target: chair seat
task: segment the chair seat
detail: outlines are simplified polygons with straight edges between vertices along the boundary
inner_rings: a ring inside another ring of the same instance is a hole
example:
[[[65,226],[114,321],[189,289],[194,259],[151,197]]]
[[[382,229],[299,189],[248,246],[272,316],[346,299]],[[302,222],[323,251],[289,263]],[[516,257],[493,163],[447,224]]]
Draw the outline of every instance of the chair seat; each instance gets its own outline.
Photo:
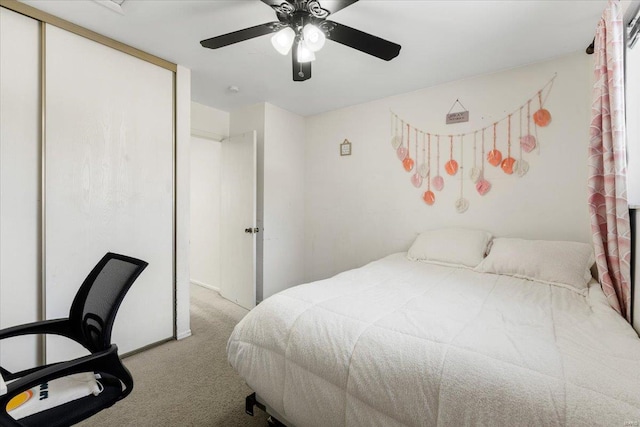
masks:
[[[34,414],[19,420],[25,427],[64,427],[69,426],[83,420],[112,405],[119,400],[122,395],[122,383],[115,377],[101,373],[102,378],[97,381],[103,385],[104,389],[99,395],[95,396],[91,395],[63,404],[51,409]]]

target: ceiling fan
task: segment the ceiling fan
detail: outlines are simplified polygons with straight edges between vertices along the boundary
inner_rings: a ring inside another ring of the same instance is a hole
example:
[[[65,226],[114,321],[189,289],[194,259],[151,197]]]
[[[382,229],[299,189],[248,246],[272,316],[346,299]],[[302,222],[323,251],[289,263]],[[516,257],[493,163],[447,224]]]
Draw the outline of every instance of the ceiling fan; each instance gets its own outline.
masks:
[[[327,20],[328,16],[358,1],[359,0],[333,0],[329,1],[307,0],[260,0],[275,11],[278,21],[270,22],[207,39],[200,42],[203,47],[216,49],[253,38],[269,34],[273,34],[271,41],[274,47],[279,53],[286,55],[292,50],[293,81],[304,81],[311,78],[311,63],[315,58],[315,53],[323,47],[326,38],[387,61],[397,57],[402,46],[386,40],[333,21]]]

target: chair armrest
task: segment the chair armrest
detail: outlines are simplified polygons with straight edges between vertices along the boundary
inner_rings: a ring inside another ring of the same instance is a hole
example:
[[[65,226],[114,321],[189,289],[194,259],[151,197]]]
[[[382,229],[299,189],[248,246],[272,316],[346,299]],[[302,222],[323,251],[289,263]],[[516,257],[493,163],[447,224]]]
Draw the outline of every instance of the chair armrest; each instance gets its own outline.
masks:
[[[0,340],[7,338],[25,335],[36,334],[52,334],[61,335],[75,340],[74,336],[72,336],[72,332],[68,318],[58,319],[41,321],[24,324],[11,327],[0,330]]]
[[[44,334],[51,334],[63,336],[85,346],[81,337],[77,337],[72,328],[68,318],[61,318],[51,320],[39,321],[11,327],[0,330],[0,340],[8,338],[27,335]],[[0,373],[5,377],[5,381],[13,378],[25,376],[30,373],[39,370],[46,366],[39,366],[18,372],[11,372],[0,366]]]
[[[7,394],[0,396],[0,425],[4,427],[23,427],[19,420],[14,419],[6,412],[6,407],[10,400],[17,395],[40,384],[62,377],[83,372],[104,372],[115,376],[121,380],[126,387],[125,393],[120,397],[123,398],[131,392],[133,385],[133,381],[129,372],[122,364],[117,352],[117,346],[114,344],[106,350],[72,360],[44,367],[40,370],[29,374],[14,381],[7,385]]]

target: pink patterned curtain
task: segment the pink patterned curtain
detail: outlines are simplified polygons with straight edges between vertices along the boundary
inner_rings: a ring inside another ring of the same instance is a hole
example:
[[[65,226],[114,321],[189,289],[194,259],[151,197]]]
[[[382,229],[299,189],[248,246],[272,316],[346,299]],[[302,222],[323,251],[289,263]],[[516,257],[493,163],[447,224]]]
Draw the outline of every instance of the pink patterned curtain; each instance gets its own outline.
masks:
[[[597,27],[595,42],[595,84],[593,90],[592,119],[590,129],[589,166],[589,204],[594,246],[600,283],[611,306],[630,322],[630,284],[631,236],[626,186],[626,148],[624,90],[624,46],[622,13],[619,0],[610,0]]]

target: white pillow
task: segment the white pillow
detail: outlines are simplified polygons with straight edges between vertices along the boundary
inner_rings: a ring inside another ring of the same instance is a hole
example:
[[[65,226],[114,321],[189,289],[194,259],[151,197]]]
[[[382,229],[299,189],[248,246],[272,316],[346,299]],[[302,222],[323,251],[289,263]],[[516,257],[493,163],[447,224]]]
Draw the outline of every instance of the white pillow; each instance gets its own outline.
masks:
[[[590,269],[595,260],[593,249],[591,245],[577,242],[559,241],[529,240],[512,238],[494,238],[489,254],[476,269],[476,271],[517,277],[568,288],[582,294],[586,294],[591,275]]]
[[[486,253],[488,244],[492,237],[487,231],[452,228],[442,229],[425,231],[418,236],[409,250],[407,256],[409,260],[416,261],[421,261],[450,266],[476,267],[483,259]]]

